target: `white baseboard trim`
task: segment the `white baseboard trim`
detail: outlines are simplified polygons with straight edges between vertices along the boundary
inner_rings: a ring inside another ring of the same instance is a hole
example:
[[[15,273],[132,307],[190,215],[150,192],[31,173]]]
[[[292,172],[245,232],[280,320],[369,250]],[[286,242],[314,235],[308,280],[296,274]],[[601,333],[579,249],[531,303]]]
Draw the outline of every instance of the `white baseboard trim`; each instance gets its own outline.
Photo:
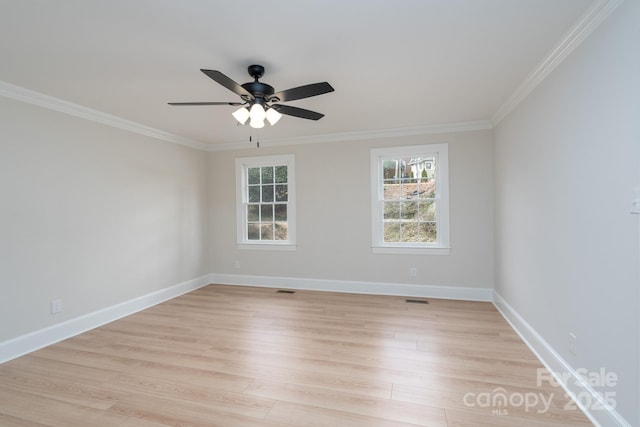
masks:
[[[0,343],[0,364],[10,360],[87,331],[171,299],[204,286],[210,283],[210,274],[203,276],[157,291],[87,314],[5,341]]]
[[[211,283],[227,285],[250,286],[289,289],[323,291],[367,294],[404,296],[475,301],[492,301],[492,288],[480,288],[445,286],[424,285],[392,283],[333,280],[302,278],[225,274],[212,273],[210,277]]]
[[[631,427],[630,423],[625,420],[615,409],[607,405],[602,396],[588,384],[580,374],[564,360],[528,322],[494,290],[493,295],[493,304],[502,315],[543,364],[552,374],[559,374],[564,376],[568,379],[564,382],[556,375],[557,382],[562,384],[564,391],[571,397],[587,416],[594,425],[600,427]],[[584,402],[591,403],[590,407],[585,407]]]

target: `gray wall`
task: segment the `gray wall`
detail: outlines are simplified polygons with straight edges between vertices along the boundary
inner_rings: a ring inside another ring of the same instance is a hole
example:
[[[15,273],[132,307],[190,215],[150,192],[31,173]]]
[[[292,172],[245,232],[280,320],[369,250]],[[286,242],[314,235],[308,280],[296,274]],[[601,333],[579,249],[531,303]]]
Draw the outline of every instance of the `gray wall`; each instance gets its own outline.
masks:
[[[367,141],[352,141],[243,150],[211,153],[210,161],[212,269],[215,273],[351,281],[491,288],[493,283],[493,200],[492,131],[475,131],[443,135],[428,135]],[[370,178],[370,148],[378,147],[412,145],[449,142],[451,211],[451,254],[447,256],[423,255],[372,254],[371,247]],[[238,157],[292,153],[296,159],[297,205],[297,233],[298,247],[296,252],[239,250],[236,243],[236,219],[234,169],[234,159]],[[417,277],[409,277],[409,267],[417,267]],[[235,261],[240,261],[240,269],[235,269]]]
[[[207,181],[205,153],[120,130],[46,109],[0,97],[0,342],[108,307],[209,273],[207,231]],[[63,313],[51,316],[49,304],[54,297],[63,299]]]
[[[530,96],[495,129],[496,253],[496,291],[573,367],[596,371],[603,367],[618,374],[617,409],[633,425],[640,425],[638,381],[640,360],[639,347],[639,286],[640,282],[639,217],[629,213],[634,187],[640,186],[640,57],[640,1],[627,1],[547,78]],[[569,332],[576,334],[577,351],[575,355],[569,351]]]

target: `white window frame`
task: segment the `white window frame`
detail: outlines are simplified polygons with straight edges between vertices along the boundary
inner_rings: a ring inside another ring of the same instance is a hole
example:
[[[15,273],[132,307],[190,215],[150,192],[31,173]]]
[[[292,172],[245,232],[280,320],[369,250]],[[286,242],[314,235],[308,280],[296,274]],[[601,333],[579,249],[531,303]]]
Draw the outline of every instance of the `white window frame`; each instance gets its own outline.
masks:
[[[372,249],[374,253],[405,254],[434,255],[450,255],[449,187],[448,166],[449,162],[448,155],[448,143],[443,143],[412,146],[377,148],[371,149],[371,164],[370,168],[371,176]],[[384,191],[383,178],[383,161],[393,158],[410,158],[414,157],[436,157],[436,207],[437,241],[432,243],[410,242],[385,242],[383,230]]]
[[[261,156],[236,158],[236,205],[237,243],[239,249],[296,250],[296,225],[295,158],[293,154],[287,154],[285,155]],[[247,236],[247,208],[248,204],[247,183],[247,172],[249,168],[254,167],[277,166],[286,166],[287,166],[288,201],[287,204],[287,240],[249,240]]]

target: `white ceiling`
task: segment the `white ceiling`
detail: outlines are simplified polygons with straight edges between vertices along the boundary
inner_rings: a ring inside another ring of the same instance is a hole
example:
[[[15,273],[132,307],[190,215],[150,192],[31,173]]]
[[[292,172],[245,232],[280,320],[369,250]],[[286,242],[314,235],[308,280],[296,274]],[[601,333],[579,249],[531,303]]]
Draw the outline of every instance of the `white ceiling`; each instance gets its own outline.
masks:
[[[247,141],[252,129],[235,125],[230,106],[170,107],[168,101],[239,101],[237,96],[200,73],[199,68],[217,69],[241,84],[251,80],[245,68],[254,62],[267,68],[263,80],[277,90],[328,80],[336,92],[288,103],[327,114],[318,122],[285,116],[276,126],[262,128],[259,137],[266,140],[289,140],[296,138],[489,120],[591,5],[592,0],[325,0],[321,1],[281,0],[259,1],[165,0],[0,0],[0,80],[214,147]]]

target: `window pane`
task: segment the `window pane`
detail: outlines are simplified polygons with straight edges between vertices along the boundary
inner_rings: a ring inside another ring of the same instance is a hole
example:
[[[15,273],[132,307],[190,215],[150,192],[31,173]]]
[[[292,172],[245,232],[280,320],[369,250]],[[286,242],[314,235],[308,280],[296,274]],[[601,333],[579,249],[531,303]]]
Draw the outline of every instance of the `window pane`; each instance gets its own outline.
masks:
[[[434,161],[434,157],[418,157],[411,160],[411,169],[415,178],[429,178],[429,171],[433,171]]]
[[[272,167],[263,167],[262,170],[262,184],[270,184],[274,182],[274,168]]]
[[[250,223],[249,225],[248,223],[247,234],[247,238],[250,240],[258,240],[260,239],[259,232],[259,225],[254,223]]]
[[[250,186],[248,189],[248,202],[251,203],[259,203],[260,201],[260,186]]]
[[[418,228],[418,223],[412,222],[407,223],[403,223],[401,226],[401,242],[419,242],[420,240]]]
[[[418,202],[400,202],[400,219],[417,219],[418,209]]]
[[[261,186],[262,190],[262,202],[273,202],[274,200],[274,189],[273,185],[263,185]]]
[[[400,203],[398,202],[384,202],[384,219],[393,219],[397,220],[400,219]]]
[[[259,221],[259,205],[248,205],[247,210],[247,220],[250,222],[254,222]]]
[[[261,205],[260,209],[261,211],[261,221],[265,222],[266,221],[273,221],[273,205],[271,204],[264,204],[266,205]]]
[[[273,235],[273,233],[274,229],[273,224],[262,224],[260,227],[261,236],[260,239],[263,240],[274,240]]]
[[[384,161],[383,162],[383,179],[386,179],[385,180],[398,178],[396,171],[397,162],[393,160],[386,160]]]
[[[435,198],[435,179],[423,179],[418,185],[418,191],[419,197],[423,199],[428,198]]]
[[[405,199],[415,199],[419,197],[418,183],[404,183],[402,186],[402,193]]]
[[[384,223],[384,242],[400,242],[400,223]]]
[[[384,180],[384,200],[397,200],[401,198],[400,187],[399,180],[392,179],[390,180]]]
[[[252,168],[248,168],[248,184],[259,184],[260,182],[260,168],[258,167],[254,167]]]
[[[437,235],[436,231],[437,227],[435,222],[429,222],[425,223],[419,223],[420,229],[420,237],[422,242],[435,243],[437,239]]]
[[[275,182],[278,183],[287,183],[288,181],[288,171],[287,166],[279,166],[275,167]]]
[[[421,221],[427,221],[432,222],[436,221],[436,201],[429,201],[427,202],[419,202],[419,214],[418,219]]]
[[[275,207],[275,221],[287,221],[287,205],[285,204],[276,204]]]
[[[280,184],[275,186],[275,190],[276,194],[275,198],[276,202],[284,202],[288,201],[288,185],[286,184]]]
[[[276,223],[275,226],[275,240],[287,240],[288,237],[287,232],[287,224],[285,223]]]

